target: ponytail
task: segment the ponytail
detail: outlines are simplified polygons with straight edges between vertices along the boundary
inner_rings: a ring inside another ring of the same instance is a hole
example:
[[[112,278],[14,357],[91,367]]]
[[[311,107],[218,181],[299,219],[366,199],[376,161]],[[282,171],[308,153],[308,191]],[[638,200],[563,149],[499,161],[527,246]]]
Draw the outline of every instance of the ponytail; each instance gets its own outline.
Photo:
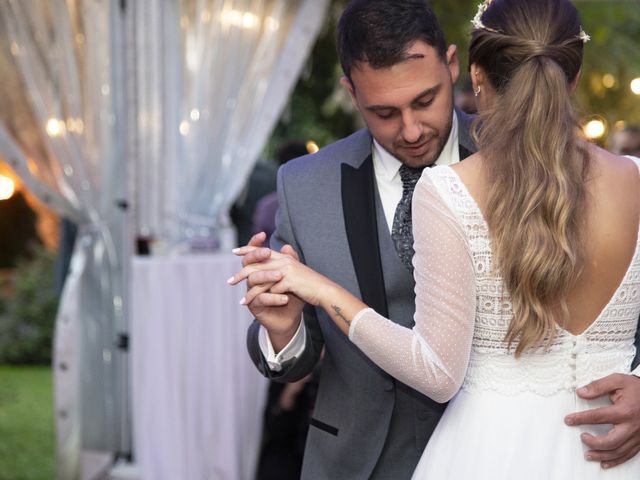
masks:
[[[480,62],[497,91],[496,99],[489,111],[482,114],[475,132],[477,143],[482,152],[488,180],[487,219],[497,264],[512,301],[514,316],[505,338],[510,346],[517,341],[516,356],[521,355],[527,348],[552,344],[558,324],[563,325],[567,311],[565,297],[578,278],[585,256],[582,237],[586,197],[584,184],[589,168],[589,157],[578,137],[578,130],[571,103],[569,83],[565,64],[556,55],[563,52],[563,46],[546,47],[538,41],[518,40],[499,32],[476,32],[470,53],[471,59],[503,45],[501,53],[514,61],[508,75],[500,75],[499,69],[488,68]]]

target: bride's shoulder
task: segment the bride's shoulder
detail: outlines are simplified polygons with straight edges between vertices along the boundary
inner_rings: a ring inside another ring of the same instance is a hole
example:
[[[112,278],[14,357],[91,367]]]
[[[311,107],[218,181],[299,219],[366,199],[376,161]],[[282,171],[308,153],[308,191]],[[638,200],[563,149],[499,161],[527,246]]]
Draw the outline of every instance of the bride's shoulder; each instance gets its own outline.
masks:
[[[463,161],[452,165],[435,166],[424,170],[423,174],[416,188],[416,192],[419,192],[418,198],[425,202],[438,201],[447,205],[451,210],[463,212],[470,209],[476,211],[471,207],[483,198],[482,193],[484,191],[481,161],[482,157],[478,154],[474,154]]]
[[[463,161],[451,165],[441,166],[436,166],[424,170],[423,176],[434,181],[450,181],[461,182],[466,185],[476,183],[481,174],[481,154],[475,153]]]
[[[460,176],[467,174],[473,174],[480,170],[483,157],[480,151],[472,154],[464,160],[457,163],[450,167],[455,170]]]
[[[618,155],[596,145],[591,144],[589,147],[589,153],[592,159],[597,163],[598,163],[605,168],[613,169],[613,170],[626,168],[631,171],[634,167],[637,170],[640,163],[640,158]]]
[[[463,161],[457,163],[451,167],[466,190],[480,206],[486,196],[486,177],[483,164],[483,157],[479,152],[470,156]]]
[[[636,190],[640,182],[640,159],[633,157],[622,156],[615,154],[596,146],[592,146],[589,153],[591,154],[593,173],[591,177],[605,183],[611,183],[620,187],[624,185],[628,185]]]
[[[482,176],[482,162],[483,158],[480,152],[471,155],[463,161],[457,163],[451,166],[462,182],[468,185],[473,185],[479,182]]]
[[[594,147],[590,150],[591,160],[592,160],[588,177],[587,189],[594,200],[593,204],[596,211],[600,212],[602,218],[620,213],[627,212],[630,218],[636,219],[640,208],[640,159],[634,159],[614,154],[598,147]]]

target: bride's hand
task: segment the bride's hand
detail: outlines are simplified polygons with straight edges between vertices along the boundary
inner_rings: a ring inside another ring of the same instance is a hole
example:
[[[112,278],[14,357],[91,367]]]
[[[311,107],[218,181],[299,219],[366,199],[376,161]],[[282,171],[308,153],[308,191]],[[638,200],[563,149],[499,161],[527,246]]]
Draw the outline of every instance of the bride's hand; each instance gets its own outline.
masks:
[[[320,304],[324,293],[333,282],[290,256],[272,250],[269,260],[258,263],[247,265],[230,279],[229,283],[234,285],[246,279],[255,272],[261,272],[275,283],[270,289],[270,293],[279,294],[292,293],[306,302],[316,306]],[[253,286],[247,293],[243,299],[245,304],[249,305],[255,297],[264,292],[264,288],[260,286]],[[245,255],[256,248],[250,247],[245,247],[240,251],[235,253],[240,256]],[[284,294],[282,298],[283,304],[287,303],[288,299]]]

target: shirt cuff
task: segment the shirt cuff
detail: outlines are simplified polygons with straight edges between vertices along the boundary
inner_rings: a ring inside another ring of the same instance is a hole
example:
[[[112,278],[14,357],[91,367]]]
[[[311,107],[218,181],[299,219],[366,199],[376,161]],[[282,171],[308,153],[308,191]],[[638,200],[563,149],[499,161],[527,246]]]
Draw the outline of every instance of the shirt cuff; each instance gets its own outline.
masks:
[[[303,352],[305,348],[306,336],[306,330],[304,327],[304,322],[300,321],[298,329],[288,344],[277,354],[274,351],[273,346],[266,329],[261,324],[259,334],[259,344],[262,354],[266,360],[270,370],[274,372],[280,372],[282,368],[282,364],[287,361],[300,356]]]

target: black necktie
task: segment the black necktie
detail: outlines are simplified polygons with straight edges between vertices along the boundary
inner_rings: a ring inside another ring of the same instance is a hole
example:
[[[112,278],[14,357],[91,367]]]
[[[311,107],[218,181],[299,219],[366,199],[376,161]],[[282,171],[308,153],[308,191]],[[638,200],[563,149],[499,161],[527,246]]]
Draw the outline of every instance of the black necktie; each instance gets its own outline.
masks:
[[[401,261],[412,273],[413,267],[411,262],[414,254],[413,241],[411,207],[412,197],[416,184],[420,177],[423,169],[419,169],[408,167],[403,164],[399,171],[403,185],[403,192],[402,197],[396,209],[392,229],[392,238]]]

